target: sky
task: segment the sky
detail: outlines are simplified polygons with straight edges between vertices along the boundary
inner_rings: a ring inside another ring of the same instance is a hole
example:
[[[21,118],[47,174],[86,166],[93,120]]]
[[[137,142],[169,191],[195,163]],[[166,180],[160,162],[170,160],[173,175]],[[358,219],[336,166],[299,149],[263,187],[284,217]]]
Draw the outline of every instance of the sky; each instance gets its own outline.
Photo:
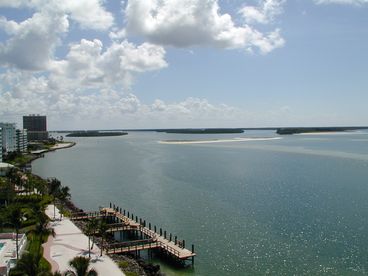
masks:
[[[368,0],[99,0],[0,0],[0,122],[16,122],[21,129],[23,115],[34,114],[47,115],[49,130],[79,129],[100,129],[226,127],[336,126],[368,125]]]

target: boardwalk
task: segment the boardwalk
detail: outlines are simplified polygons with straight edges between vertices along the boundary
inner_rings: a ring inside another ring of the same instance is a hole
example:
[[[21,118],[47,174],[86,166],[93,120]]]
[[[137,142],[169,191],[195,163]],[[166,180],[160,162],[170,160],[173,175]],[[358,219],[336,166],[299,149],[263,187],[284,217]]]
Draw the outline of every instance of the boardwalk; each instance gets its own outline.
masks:
[[[118,211],[118,208],[103,208],[98,212],[86,212],[73,214],[71,218],[74,220],[79,220],[102,217],[107,217],[114,218],[118,223],[109,224],[109,228],[106,232],[135,231],[141,233],[141,236],[145,236],[145,239],[127,242],[122,242],[112,243],[105,247],[105,254],[116,254],[132,252],[137,252],[143,250],[158,249],[182,261],[189,259],[193,262],[196,255],[193,251],[194,246],[191,251],[185,248],[185,244],[184,241],[171,240],[171,234],[169,239],[166,238],[166,231],[163,237],[162,232],[160,228],[160,235],[149,228],[145,227],[145,222],[137,222],[138,218],[135,221],[132,214],[132,219]]]
[[[149,242],[143,244],[139,244],[131,245],[122,243],[119,249],[115,247],[106,249],[106,253],[110,254],[119,253],[149,249],[155,248],[159,248],[182,260],[188,259],[193,257],[197,254],[187,249],[178,245],[181,243],[176,243],[165,238],[159,235],[149,228],[145,227],[140,224],[117,211],[112,208],[103,208],[100,212],[106,214],[113,215],[125,224],[125,227],[129,227],[132,229],[136,229],[142,233],[149,237]]]

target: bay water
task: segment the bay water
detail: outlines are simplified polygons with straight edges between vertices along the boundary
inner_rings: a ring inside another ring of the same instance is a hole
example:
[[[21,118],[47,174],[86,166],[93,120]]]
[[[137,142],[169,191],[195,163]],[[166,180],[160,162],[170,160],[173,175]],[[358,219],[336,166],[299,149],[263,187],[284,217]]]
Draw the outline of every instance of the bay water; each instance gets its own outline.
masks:
[[[65,185],[70,186],[73,201],[77,206],[86,210],[95,210],[112,202],[164,230],[185,240],[187,249],[194,243],[197,255],[193,269],[178,269],[160,261],[163,271],[168,275],[327,275],[368,275],[368,132],[363,131],[346,133],[280,136],[271,131],[249,131],[243,134],[204,135],[170,134],[151,132],[130,132],[127,136],[87,138],[66,138],[77,143],[74,147],[49,153],[32,163],[33,172],[43,177],[56,177]],[[258,140],[195,144],[160,144],[160,140],[227,139],[264,137],[281,139]]]

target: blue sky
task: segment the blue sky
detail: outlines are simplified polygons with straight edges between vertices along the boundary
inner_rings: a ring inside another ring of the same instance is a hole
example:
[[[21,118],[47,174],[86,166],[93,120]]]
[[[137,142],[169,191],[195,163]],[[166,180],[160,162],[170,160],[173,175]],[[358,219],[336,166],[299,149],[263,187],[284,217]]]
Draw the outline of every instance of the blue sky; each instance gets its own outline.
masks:
[[[25,0],[0,0],[0,121],[15,121],[21,127],[21,116],[30,113],[47,114],[50,129],[120,128],[218,127],[315,126],[344,125],[367,125],[368,80],[367,75],[368,53],[368,0],[269,0],[261,1],[219,0],[150,0],[105,1],[93,0],[67,1]]]

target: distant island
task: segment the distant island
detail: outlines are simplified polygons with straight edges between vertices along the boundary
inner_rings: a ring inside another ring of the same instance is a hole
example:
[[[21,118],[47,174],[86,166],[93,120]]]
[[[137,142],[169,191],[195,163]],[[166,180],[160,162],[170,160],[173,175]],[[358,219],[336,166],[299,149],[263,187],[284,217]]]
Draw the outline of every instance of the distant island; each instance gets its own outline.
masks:
[[[340,132],[356,130],[361,129],[365,129],[365,127],[310,127],[302,128],[304,127],[300,127],[298,128],[278,128],[276,131],[277,134],[284,135],[298,134],[305,133],[313,133],[332,132]]]
[[[160,129],[155,131],[160,132],[162,132],[176,134],[220,134],[239,133],[243,133],[244,131],[244,129],[240,128],[206,128],[202,129]]]
[[[120,136],[129,134],[127,132],[117,131],[113,131],[107,132],[109,131],[104,132],[96,131],[76,131],[66,135],[66,137],[99,137],[104,136],[102,137],[111,136]]]

